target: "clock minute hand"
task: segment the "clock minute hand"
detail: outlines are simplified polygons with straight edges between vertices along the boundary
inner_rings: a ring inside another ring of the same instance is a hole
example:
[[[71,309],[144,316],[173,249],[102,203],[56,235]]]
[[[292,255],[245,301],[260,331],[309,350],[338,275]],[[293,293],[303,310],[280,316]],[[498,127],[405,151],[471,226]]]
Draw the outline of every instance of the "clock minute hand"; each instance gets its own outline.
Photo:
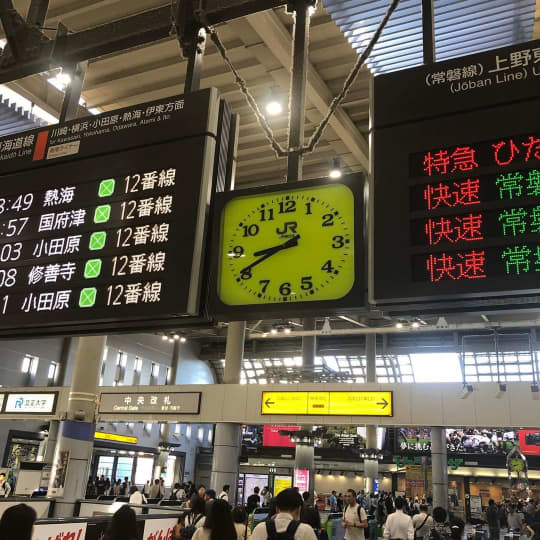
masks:
[[[297,246],[300,235],[296,235],[296,236],[290,239],[281,245],[270,248],[254,253],[254,257],[255,256],[263,255],[261,257],[252,263],[241,270],[240,273],[242,274],[250,270],[254,267],[261,263],[276,253],[282,250]]]

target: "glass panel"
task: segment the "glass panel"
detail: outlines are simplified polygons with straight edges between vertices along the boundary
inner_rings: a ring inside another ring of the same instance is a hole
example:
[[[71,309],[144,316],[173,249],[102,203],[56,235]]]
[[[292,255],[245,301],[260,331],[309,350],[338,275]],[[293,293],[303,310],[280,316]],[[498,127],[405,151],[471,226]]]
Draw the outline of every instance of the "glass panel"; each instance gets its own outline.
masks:
[[[131,481],[132,476],[133,464],[134,458],[130,457],[118,457],[116,472],[116,477],[122,479],[127,476]]]
[[[168,488],[172,487],[174,479],[174,475],[176,458],[175,456],[169,456],[168,458],[164,486]]]
[[[107,478],[111,479],[112,475],[113,465],[114,461],[114,457],[106,456],[100,456],[99,458],[97,470],[97,476],[99,477],[103,475]]]
[[[154,464],[154,459],[150,457],[138,457],[137,462],[137,466],[135,474],[135,485],[141,486],[145,485],[147,481],[151,481],[149,482],[152,483],[153,468]]]

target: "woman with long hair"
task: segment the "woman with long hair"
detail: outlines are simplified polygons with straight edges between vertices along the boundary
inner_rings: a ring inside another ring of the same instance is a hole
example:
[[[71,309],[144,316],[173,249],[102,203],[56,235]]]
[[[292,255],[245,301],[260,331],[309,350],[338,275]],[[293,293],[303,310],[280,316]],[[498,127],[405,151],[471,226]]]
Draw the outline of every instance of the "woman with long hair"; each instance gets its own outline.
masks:
[[[233,522],[229,505],[226,500],[216,500],[211,504],[209,513],[203,527],[197,529],[191,540],[233,540],[237,538],[237,532]]]
[[[0,540],[31,540],[34,523],[37,517],[34,509],[25,504],[18,504],[5,510],[0,521]]]
[[[135,512],[128,505],[124,505],[118,510],[115,513],[105,535],[104,540],[138,540],[138,537]]]

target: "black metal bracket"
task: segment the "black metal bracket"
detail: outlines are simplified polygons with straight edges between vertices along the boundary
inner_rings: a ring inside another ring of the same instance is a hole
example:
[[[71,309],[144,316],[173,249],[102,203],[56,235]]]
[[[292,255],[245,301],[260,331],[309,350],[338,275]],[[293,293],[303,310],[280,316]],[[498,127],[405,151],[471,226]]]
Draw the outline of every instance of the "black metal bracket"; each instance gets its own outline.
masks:
[[[299,9],[304,9],[307,7],[315,7],[317,0],[287,0],[286,9],[287,13],[291,14],[295,12]]]
[[[13,6],[12,0],[0,0],[0,18],[8,43],[8,44],[0,58],[0,69],[33,59],[39,56],[44,42],[50,41],[37,27],[27,23],[24,19]]]

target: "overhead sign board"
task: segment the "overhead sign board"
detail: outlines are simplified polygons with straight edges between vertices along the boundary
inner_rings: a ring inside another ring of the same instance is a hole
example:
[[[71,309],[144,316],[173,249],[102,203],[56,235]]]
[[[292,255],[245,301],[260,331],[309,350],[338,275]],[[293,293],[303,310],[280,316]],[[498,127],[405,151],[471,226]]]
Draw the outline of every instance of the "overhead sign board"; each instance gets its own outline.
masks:
[[[270,391],[262,393],[261,408],[261,414],[266,415],[325,415],[348,416],[378,416],[389,417],[393,416],[393,393],[389,391],[368,391],[304,392],[279,392]]]
[[[12,414],[54,414],[56,409],[57,400],[58,396],[58,392],[34,392],[23,392],[19,393],[8,393],[2,412]]]
[[[200,410],[201,392],[162,392],[146,393],[142,392],[138,393],[130,392],[132,393],[101,393],[99,409],[99,412],[105,414],[119,413],[138,414],[148,413],[165,414],[182,414],[186,415],[199,414]]]
[[[131,444],[138,444],[138,438],[134,436],[129,436],[117,434],[107,433],[99,431],[95,431],[94,439],[107,441]]]
[[[411,310],[411,301],[426,306],[429,302],[478,310],[490,305],[529,306],[540,303],[540,204],[540,134],[536,120],[540,112],[540,41],[527,43],[376,77],[374,81],[374,181],[375,215],[374,238],[374,297],[376,302]]]
[[[212,184],[219,115],[219,100],[215,88],[183,96],[178,96],[6,137],[0,139],[0,330],[31,328],[33,333],[52,328],[99,329],[125,327],[159,327],[164,321],[199,314],[200,279],[206,228],[206,216]]]

